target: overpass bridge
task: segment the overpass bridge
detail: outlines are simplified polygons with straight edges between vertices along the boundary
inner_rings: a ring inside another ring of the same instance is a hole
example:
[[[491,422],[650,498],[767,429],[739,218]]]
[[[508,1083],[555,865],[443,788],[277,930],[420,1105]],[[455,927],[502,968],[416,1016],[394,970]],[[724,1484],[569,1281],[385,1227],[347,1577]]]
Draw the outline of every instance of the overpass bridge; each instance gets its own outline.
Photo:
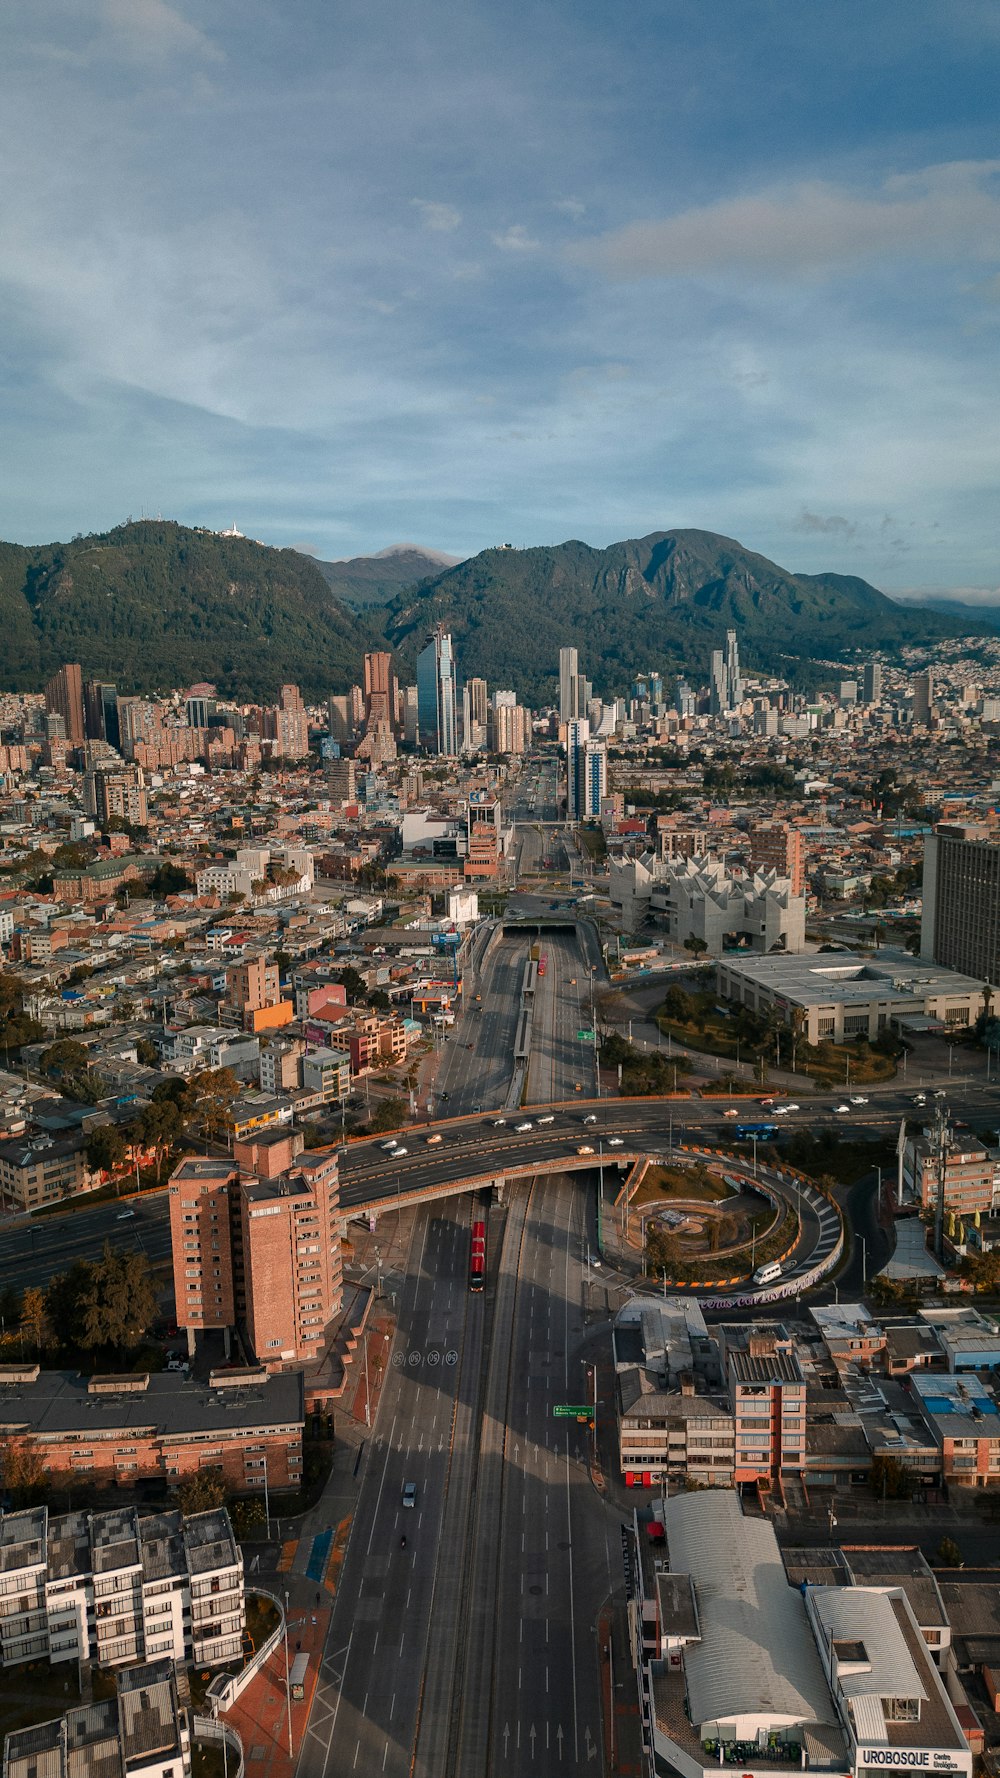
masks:
[[[703,1151],[704,1158],[711,1158],[712,1134],[722,1135],[717,1119],[702,1129],[674,1121],[674,1102],[644,1099],[561,1103],[451,1120],[399,1131],[401,1154],[386,1151],[386,1138],[352,1144],[341,1164],[340,1207],[345,1216],[377,1216],[390,1211],[538,1175],[602,1171],[626,1173],[641,1159],[664,1163],[683,1148]],[[782,1166],[761,1162],[758,1171],[767,1194],[783,1200],[798,1216],[799,1237],[783,1272],[783,1289],[801,1278],[805,1286],[816,1269],[831,1266],[842,1245],[843,1229],[839,1208],[812,1184]],[[747,1168],[726,1157],[726,1166],[752,1181]]]

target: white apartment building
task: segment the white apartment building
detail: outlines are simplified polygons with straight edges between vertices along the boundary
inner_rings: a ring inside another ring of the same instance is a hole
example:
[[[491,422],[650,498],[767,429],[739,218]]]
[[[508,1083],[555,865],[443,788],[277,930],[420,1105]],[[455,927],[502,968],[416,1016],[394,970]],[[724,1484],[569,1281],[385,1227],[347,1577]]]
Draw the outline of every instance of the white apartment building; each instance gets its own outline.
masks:
[[[246,1621],[242,1557],[225,1509],[185,1517],[176,1511],[140,1518],[135,1508],[51,1516],[45,1505],[5,1515],[0,1523],[0,1665],[6,1667],[42,1657],[52,1662],[87,1661],[105,1667],[159,1658],[213,1665],[239,1655]]]

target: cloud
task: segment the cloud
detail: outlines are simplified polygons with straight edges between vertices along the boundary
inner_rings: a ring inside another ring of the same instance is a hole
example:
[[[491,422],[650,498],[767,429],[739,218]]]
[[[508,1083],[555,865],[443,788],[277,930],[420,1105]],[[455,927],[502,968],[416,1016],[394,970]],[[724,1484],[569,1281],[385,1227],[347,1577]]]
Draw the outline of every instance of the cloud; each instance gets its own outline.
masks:
[[[441,202],[415,198],[410,201],[419,214],[424,227],[433,232],[449,233],[455,231],[462,222],[461,212],[451,205]]]
[[[912,604],[924,604],[938,600],[953,602],[963,605],[991,607],[1000,606],[1000,586],[970,585],[909,588],[898,589],[891,595],[896,601]]]
[[[553,207],[556,211],[569,217],[574,220],[579,220],[587,213],[587,206],[581,201],[575,198],[568,198],[554,201]]]
[[[856,535],[857,527],[842,515],[822,515],[803,509],[796,524],[796,529],[808,533],[839,536],[846,539],[852,538]]]
[[[496,233],[492,235],[493,244],[501,250],[518,253],[536,251],[539,247],[541,242],[530,237],[522,224],[510,225],[503,233]]]
[[[962,250],[984,258],[1000,257],[1000,202],[994,184],[1000,161],[946,163],[886,180],[877,192],[866,194],[824,181],[806,181],[698,206],[666,219],[636,222],[567,249],[568,256],[618,279],[688,276],[737,269],[783,277],[791,271],[814,275],[892,254],[947,261]]]
[[[176,54],[193,54],[214,60],[223,60],[221,53],[202,31],[187,21],[178,10],[162,0],[100,0],[100,16],[118,49],[133,59],[159,61]]]

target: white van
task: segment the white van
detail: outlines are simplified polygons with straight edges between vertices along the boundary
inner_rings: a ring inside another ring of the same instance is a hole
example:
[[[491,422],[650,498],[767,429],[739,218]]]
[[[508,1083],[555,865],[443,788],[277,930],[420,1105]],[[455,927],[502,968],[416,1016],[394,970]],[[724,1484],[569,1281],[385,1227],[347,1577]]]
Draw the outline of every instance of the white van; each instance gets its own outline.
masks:
[[[763,1264],[757,1268],[753,1275],[753,1282],[758,1286],[766,1285],[773,1282],[782,1276],[782,1268],[779,1262],[775,1261]]]

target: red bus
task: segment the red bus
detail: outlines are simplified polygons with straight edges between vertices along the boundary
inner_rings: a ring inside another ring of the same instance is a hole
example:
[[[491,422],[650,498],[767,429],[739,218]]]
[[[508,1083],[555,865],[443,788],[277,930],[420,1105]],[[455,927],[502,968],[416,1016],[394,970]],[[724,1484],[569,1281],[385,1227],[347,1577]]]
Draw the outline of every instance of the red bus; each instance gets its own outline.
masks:
[[[474,1291],[482,1291],[484,1284],[486,1265],[486,1226],[484,1221],[480,1220],[472,1224],[469,1275],[469,1290]]]
[[[538,975],[540,979],[545,976],[547,969],[547,954],[542,954],[539,959],[538,966]]]

